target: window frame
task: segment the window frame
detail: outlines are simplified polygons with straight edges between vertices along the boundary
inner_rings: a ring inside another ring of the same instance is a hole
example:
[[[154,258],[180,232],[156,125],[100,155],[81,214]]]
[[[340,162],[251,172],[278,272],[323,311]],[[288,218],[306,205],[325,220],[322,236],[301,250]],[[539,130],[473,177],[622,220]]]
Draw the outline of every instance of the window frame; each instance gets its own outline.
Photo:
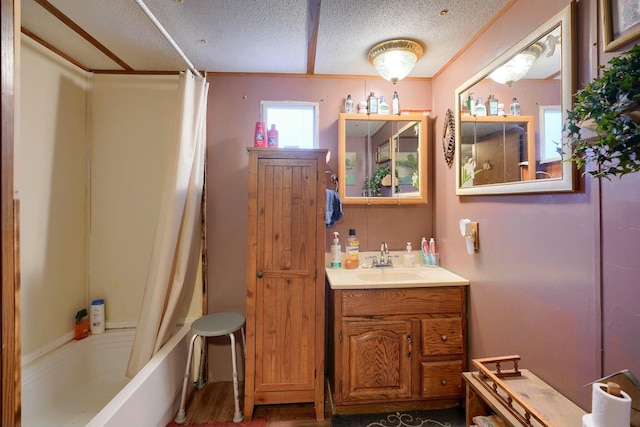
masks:
[[[268,121],[268,109],[271,107],[283,109],[288,109],[283,107],[287,107],[293,109],[296,107],[310,107],[313,111],[313,147],[301,146],[298,148],[309,149],[315,149],[319,148],[319,102],[303,101],[278,101],[260,100],[260,115],[261,119],[265,124],[267,130],[270,129],[270,124]],[[279,145],[279,148],[287,148],[280,145]],[[278,128],[279,132],[282,128]]]

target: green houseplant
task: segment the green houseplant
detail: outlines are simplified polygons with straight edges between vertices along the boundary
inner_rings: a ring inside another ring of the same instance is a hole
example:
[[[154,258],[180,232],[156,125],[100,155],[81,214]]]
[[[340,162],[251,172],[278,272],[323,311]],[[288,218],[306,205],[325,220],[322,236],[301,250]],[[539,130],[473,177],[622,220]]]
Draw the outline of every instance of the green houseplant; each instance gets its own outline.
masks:
[[[576,93],[573,109],[568,111],[565,129],[569,143],[573,150],[569,160],[574,161],[579,169],[592,161],[595,167],[587,172],[593,176],[608,178],[640,171],[640,45],[635,45],[632,49],[610,60],[608,69],[601,65],[602,74]]]

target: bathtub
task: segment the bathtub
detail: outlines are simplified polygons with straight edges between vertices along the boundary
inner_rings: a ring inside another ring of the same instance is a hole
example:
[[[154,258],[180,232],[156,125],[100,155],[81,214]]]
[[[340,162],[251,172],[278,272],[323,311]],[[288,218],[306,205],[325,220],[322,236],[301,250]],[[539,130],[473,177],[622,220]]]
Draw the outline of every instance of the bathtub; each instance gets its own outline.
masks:
[[[26,364],[22,369],[22,427],[57,426],[63,427],[72,426],[153,426],[164,427],[175,415],[178,409],[190,334],[190,326],[181,327],[165,345],[140,371],[134,378],[130,379],[124,375],[135,334],[135,329],[115,329],[77,341],[72,341]]]

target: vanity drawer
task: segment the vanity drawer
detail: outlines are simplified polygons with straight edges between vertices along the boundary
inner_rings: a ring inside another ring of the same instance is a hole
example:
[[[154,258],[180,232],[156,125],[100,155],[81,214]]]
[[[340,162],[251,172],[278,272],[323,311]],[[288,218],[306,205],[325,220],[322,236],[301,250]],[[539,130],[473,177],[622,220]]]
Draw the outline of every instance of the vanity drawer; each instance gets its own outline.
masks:
[[[463,354],[463,341],[462,318],[457,317],[453,318],[420,318],[421,336],[422,343],[421,347],[423,356],[450,355]]]
[[[342,316],[357,316],[409,314],[452,313],[461,313],[463,308],[463,287],[433,287],[431,288],[396,288],[372,289],[342,290]]]
[[[460,397],[462,394],[462,361],[456,361],[434,362],[425,363],[424,361],[421,365],[422,369],[422,397],[427,398],[452,397]]]

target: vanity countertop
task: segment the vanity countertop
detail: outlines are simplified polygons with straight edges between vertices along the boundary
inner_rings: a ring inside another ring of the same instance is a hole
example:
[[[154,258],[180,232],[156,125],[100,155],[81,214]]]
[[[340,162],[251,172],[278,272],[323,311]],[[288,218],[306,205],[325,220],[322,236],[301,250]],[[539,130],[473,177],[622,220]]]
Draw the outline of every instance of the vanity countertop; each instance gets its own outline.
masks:
[[[367,289],[400,288],[432,287],[443,286],[460,286],[469,285],[469,281],[441,267],[426,267],[422,266],[410,267],[376,268],[368,268],[361,262],[361,266],[356,269],[346,269],[344,265],[340,268],[331,268],[327,263],[325,270],[327,279],[331,289]],[[365,254],[361,254],[361,261],[363,260]]]

